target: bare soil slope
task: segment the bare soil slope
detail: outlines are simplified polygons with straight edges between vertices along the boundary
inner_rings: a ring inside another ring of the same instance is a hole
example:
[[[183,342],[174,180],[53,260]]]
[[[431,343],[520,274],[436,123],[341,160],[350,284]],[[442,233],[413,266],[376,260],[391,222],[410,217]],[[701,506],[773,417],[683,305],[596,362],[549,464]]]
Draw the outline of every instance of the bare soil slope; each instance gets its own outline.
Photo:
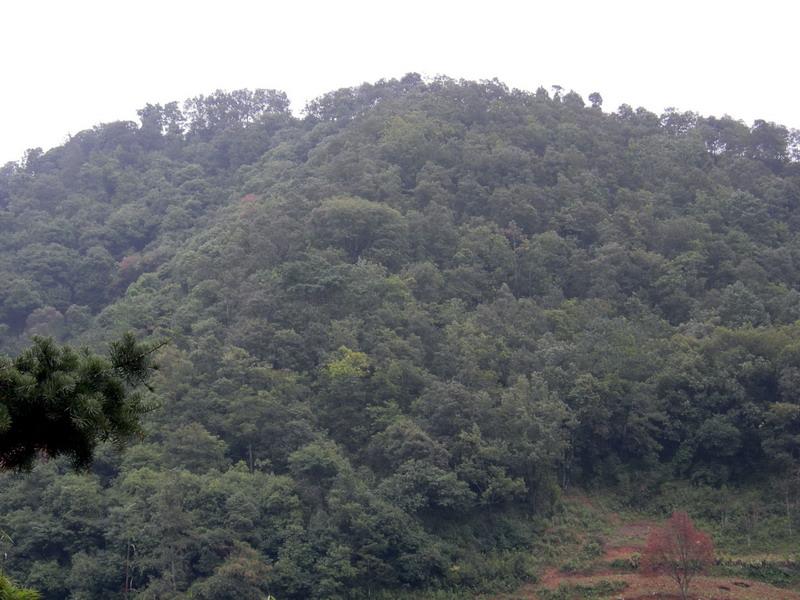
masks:
[[[679,600],[679,594],[674,581],[667,577],[647,577],[636,572],[635,566],[650,532],[658,523],[646,520],[625,521],[614,513],[608,518],[613,525],[602,537],[602,553],[596,559],[577,571],[553,567],[546,569],[537,584],[529,584],[514,593],[501,597],[502,600],[567,600],[612,598],[622,600]],[[768,584],[736,577],[718,576],[699,576],[692,582],[691,593],[693,600],[800,600],[800,592],[776,587]]]

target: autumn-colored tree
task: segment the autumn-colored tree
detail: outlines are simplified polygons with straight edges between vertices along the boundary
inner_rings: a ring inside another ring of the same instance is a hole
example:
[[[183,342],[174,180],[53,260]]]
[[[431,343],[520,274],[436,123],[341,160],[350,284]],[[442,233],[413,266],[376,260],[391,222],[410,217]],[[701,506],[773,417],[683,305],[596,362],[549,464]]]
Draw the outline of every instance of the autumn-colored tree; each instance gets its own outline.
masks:
[[[709,567],[715,561],[713,542],[709,536],[696,528],[687,513],[675,511],[664,526],[653,531],[648,538],[646,546],[643,552],[640,567],[645,575],[655,575],[666,574],[678,584],[683,600],[687,600],[690,584],[694,577]]]

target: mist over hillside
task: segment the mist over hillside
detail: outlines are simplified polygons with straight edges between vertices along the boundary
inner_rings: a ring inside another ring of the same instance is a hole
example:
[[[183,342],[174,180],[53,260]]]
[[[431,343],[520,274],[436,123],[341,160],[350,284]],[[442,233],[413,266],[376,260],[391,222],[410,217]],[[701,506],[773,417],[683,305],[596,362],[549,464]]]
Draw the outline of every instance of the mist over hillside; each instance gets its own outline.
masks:
[[[327,93],[293,116],[285,93],[273,90],[221,92],[140,110],[140,122],[109,123],[77,134],[64,145],[0,168],[0,350],[15,355],[37,335],[97,349],[127,330],[141,339],[168,339],[151,392],[161,407],[147,416],[145,440],[122,453],[104,447],[89,474],[76,474],[58,460],[39,465],[30,475],[0,475],[0,527],[12,540],[1,568],[48,599],[167,598],[392,598],[441,590],[467,593],[508,588],[532,576],[545,559],[547,520],[560,513],[562,496],[577,489],[610,490],[625,507],[650,506],[676,485],[728,501],[704,503],[704,518],[729,534],[749,527],[755,544],[767,544],[751,521],[754,504],[774,543],[790,540],[800,522],[800,134],[777,124],[621,107],[604,113],[601,94],[511,90],[499,82],[408,76]]]

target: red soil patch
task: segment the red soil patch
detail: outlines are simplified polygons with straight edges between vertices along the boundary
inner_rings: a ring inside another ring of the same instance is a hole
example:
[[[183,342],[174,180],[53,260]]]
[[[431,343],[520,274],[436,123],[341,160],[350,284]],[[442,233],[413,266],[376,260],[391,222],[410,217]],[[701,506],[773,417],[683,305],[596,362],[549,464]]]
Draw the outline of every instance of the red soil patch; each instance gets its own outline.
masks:
[[[634,546],[639,545],[643,546],[652,530],[656,527],[659,527],[657,523],[646,521],[639,521],[620,525],[614,533],[609,538],[608,543],[613,546],[622,545]]]
[[[651,531],[657,524],[652,522],[644,521],[634,522],[621,525],[617,532],[617,536],[633,539],[638,539],[644,541]]]
[[[640,552],[650,533],[657,523],[645,521],[621,523],[617,514],[613,516],[617,529],[605,539],[603,556],[594,565],[590,573],[564,573],[552,567],[546,569],[537,584],[527,584],[513,594],[501,597],[510,600],[539,600],[538,590],[544,588],[553,590],[562,585],[572,585],[593,586],[603,580],[612,581],[625,581],[627,588],[610,597],[616,600],[679,600],[675,582],[667,577],[646,577],[636,573],[622,573],[609,568],[608,563],[620,559],[626,559]],[[757,582],[724,577],[697,577],[692,584],[690,592],[692,600],[800,600],[800,593]],[[590,499],[578,498],[581,502],[590,503]]]
[[[618,559],[625,559],[629,558],[634,554],[639,553],[644,545],[650,533],[657,524],[647,521],[641,521],[622,524],[614,531],[614,533],[606,538],[604,546],[604,552],[602,560],[607,563],[611,562]]]
[[[555,588],[564,580],[565,576],[560,573],[558,569],[550,567],[546,569],[544,573],[540,579],[540,584],[546,587],[551,588]]]
[[[641,547],[629,546],[621,546],[617,547],[610,547],[606,549],[603,556],[603,560],[609,562],[619,559],[628,559],[633,555],[641,551]]]
[[[680,597],[675,593],[676,583],[668,577],[646,577],[635,574],[616,574],[612,573],[587,576],[561,574],[550,568],[540,582],[539,586],[526,586],[512,597],[527,600],[536,600],[536,587],[555,589],[561,584],[590,586],[598,584],[601,580],[626,582],[629,587],[613,596],[625,600],[670,600]],[[750,587],[736,586],[740,579],[723,577],[698,577],[692,584],[690,592],[692,598],[698,600],[800,600],[800,593],[779,588],[766,584],[753,581],[744,582]]]

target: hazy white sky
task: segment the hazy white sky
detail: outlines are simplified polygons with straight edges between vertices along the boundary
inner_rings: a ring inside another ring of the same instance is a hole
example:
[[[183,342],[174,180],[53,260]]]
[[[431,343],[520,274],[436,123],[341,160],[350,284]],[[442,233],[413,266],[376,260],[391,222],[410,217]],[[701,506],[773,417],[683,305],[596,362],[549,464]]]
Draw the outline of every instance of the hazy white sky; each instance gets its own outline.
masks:
[[[797,61],[800,3],[793,0],[760,0],[756,2],[701,0],[503,1],[398,0],[394,1],[234,0],[217,1],[149,0],[5,0],[0,3],[0,164],[19,159],[27,147],[59,145],[69,135],[101,122],[136,118],[135,110],[148,102],[166,102],[220,89],[267,87],[287,91],[297,111],[310,99],[331,89],[415,72],[470,78],[499,78],[511,86],[532,90],[557,84],[584,95],[598,90],[605,99],[604,109],[613,110],[622,102],[659,112],[667,106],[719,115],[726,113],[749,122],[759,117],[800,128],[800,82]]]

